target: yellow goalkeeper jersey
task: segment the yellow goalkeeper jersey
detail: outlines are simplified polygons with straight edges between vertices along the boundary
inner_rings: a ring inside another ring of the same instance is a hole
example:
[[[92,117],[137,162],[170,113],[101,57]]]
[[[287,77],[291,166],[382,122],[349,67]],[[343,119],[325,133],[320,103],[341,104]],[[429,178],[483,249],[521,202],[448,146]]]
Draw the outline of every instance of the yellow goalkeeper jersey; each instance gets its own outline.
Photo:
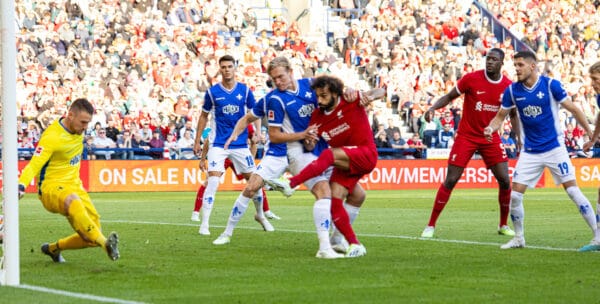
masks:
[[[28,185],[35,176],[37,180],[38,189],[40,189],[44,181],[61,182],[73,185],[81,184],[80,173],[80,167],[82,155],[84,134],[71,134],[61,123],[62,119],[57,119],[44,131],[36,148],[34,154],[29,163],[23,170],[19,179],[19,184]]]

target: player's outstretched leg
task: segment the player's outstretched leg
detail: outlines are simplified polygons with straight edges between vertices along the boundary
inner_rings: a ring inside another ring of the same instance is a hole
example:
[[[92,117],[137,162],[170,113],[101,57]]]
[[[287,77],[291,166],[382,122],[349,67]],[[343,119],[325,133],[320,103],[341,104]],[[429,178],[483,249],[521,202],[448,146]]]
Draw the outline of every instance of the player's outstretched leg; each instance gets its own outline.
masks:
[[[266,180],[265,179],[265,183],[269,186],[274,190],[281,192],[284,196],[289,197],[294,193],[294,189],[290,186],[290,182],[284,177],[282,176],[276,179]]]
[[[329,167],[333,164],[335,159],[333,153],[332,149],[326,149],[321,153],[317,159],[313,161],[301,170],[297,175],[293,176],[290,180],[290,187],[294,188],[304,182],[311,178],[315,177],[321,174]]]

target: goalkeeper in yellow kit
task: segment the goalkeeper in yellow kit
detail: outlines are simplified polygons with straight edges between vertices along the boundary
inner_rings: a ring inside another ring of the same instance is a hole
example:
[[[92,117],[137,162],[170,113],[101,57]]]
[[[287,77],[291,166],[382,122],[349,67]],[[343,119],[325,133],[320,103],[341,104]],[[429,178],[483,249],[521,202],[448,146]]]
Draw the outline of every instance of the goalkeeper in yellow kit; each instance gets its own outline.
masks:
[[[81,248],[101,246],[112,260],[117,260],[119,256],[117,234],[113,232],[106,237],[102,233],[98,214],[88,194],[84,189],[79,175],[83,149],[84,134],[95,110],[92,105],[87,99],[79,98],[72,103],[66,116],[55,121],[45,130],[40,139],[34,155],[28,165],[23,169],[19,181],[19,197],[22,197],[25,191],[25,185],[29,184],[35,176],[38,188],[38,196],[45,208],[52,213],[58,213],[65,216],[76,233],[49,244],[45,243],[41,248],[42,252],[51,257],[54,262],[64,262],[61,251]]]

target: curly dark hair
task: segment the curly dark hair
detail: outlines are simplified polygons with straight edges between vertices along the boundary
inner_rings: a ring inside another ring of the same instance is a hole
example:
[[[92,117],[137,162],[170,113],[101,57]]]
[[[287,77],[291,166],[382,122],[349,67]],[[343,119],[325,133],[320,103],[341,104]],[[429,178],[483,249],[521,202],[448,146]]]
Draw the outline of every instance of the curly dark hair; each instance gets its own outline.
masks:
[[[328,88],[330,92],[340,97],[343,93],[344,85],[342,81],[338,78],[333,76],[327,75],[322,75],[315,78],[314,79],[311,85],[311,89],[315,90],[318,88]]]

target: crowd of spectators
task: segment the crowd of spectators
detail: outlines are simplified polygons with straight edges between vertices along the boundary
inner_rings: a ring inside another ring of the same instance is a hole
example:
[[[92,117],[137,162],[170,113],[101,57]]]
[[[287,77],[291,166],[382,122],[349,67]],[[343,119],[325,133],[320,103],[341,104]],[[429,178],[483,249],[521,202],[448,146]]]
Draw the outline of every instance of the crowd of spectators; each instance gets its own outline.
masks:
[[[258,31],[255,13],[243,0],[146,0],[132,1],[16,0],[17,46],[17,104],[21,145],[35,144],[48,124],[64,113],[71,100],[84,95],[95,104],[96,110],[86,143],[97,150],[89,157],[108,158],[165,158],[164,152],[151,154],[152,147],[168,148],[170,158],[194,158],[193,154],[178,153],[189,147],[188,135],[193,139],[204,93],[208,87],[219,81],[217,59],[224,54],[232,54],[238,62],[238,79],[248,84],[259,98],[268,91],[266,65],[274,56],[289,56],[296,77],[309,77],[323,73],[342,74],[347,85],[360,88],[381,87],[388,89],[387,99],[374,105],[370,113],[375,137],[380,147],[404,150],[392,152],[392,157],[423,157],[425,148],[452,147],[452,135],[461,117],[461,98],[429,118],[423,115],[432,101],[449,91],[463,74],[483,66],[485,49],[499,46],[507,52],[504,70],[510,78],[513,74],[511,41],[500,41],[490,33],[489,23],[474,5],[460,6],[465,1],[369,1],[358,18],[353,15],[339,15],[344,25],[334,33],[334,45],[328,46],[326,41],[307,41],[296,24],[274,11],[270,29]],[[596,113],[586,68],[598,58],[598,29],[600,25],[597,1],[495,1],[487,1],[487,8],[495,13],[500,21],[537,52],[544,72],[564,82],[576,103],[592,121]],[[134,150],[116,153],[102,150],[114,146]],[[565,129],[574,120],[561,111]],[[383,124],[386,136],[378,132]],[[503,131],[510,133],[510,124]]]

